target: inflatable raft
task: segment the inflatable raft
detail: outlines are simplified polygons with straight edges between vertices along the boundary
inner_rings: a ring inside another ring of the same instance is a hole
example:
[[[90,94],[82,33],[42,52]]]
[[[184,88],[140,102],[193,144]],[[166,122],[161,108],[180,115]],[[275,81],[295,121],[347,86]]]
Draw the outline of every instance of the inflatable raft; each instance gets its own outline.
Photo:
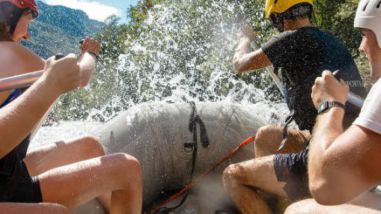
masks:
[[[248,137],[256,134],[257,129],[265,124],[259,111],[255,109],[254,105],[244,105],[221,102],[217,103],[199,103],[193,104],[187,103],[173,104],[160,102],[162,103],[148,103],[135,106],[105,124],[102,130],[94,134],[99,137],[107,153],[125,152],[134,156],[141,162],[143,174],[144,207],[149,210],[157,200],[165,193],[180,189],[189,182],[193,166],[194,176],[206,171],[209,167],[222,158],[231,150],[237,146]],[[253,146],[247,146],[239,152],[229,161],[222,164],[215,172],[215,176],[209,179],[208,187],[215,186],[214,190],[203,191],[207,195],[216,198],[216,191],[221,191],[221,173],[228,164],[253,158]],[[74,213],[102,213],[94,201],[78,209]],[[195,213],[206,213],[205,208],[202,212],[197,201],[203,200],[201,195],[190,199],[193,204],[198,204]],[[193,148],[191,143],[197,141],[197,154],[194,166],[192,165],[193,155]]]

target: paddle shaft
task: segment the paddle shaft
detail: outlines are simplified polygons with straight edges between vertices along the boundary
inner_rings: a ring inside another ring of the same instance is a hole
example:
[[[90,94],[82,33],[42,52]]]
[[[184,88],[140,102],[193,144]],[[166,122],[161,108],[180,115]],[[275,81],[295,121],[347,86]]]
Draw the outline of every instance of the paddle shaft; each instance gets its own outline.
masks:
[[[41,71],[36,71],[14,76],[4,78],[0,79],[0,92],[19,88],[23,88],[28,87],[41,77],[44,71],[45,70],[39,70]],[[91,54],[85,54],[87,55],[82,57],[79,63],[81,69],[81,73],[87,73],[95,68],[95,57]],[[59,58],[65,57],[61,54],[57,54],[55,57],[56,60],[61,59]],[[82,60],[84,58],[87,60]]]
[[[3,91],[12,90],[12,89],[29,87],[31,85],[39,78],[42,76],[43,72],[42,69],[41,71],[37,71],[23,74],[9,77],[0,79],[0,92]]]

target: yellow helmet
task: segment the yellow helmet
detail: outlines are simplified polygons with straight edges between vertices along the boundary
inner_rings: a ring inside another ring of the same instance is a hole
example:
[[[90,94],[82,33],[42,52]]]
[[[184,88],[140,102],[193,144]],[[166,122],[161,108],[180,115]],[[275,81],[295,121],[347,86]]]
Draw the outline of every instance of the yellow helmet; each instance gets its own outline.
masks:
[[[314,0],[266,0],[265,7],[265,17],[268,18],[269,18],[272,13],[283,13],[289,9],[290,8],[298,4],[303,3],[308,3],[312,5],[313,5]]]

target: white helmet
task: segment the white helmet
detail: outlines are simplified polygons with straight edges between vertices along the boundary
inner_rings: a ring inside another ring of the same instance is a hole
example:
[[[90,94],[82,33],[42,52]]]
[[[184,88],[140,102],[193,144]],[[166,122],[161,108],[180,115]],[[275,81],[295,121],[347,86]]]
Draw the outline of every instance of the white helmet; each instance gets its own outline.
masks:
[[[358,6],[355,19],[354,22],[354,27],[357,28],[362,28],[371,30],[375,33],[379,47],[381,48],[381,0],[361,0]]]

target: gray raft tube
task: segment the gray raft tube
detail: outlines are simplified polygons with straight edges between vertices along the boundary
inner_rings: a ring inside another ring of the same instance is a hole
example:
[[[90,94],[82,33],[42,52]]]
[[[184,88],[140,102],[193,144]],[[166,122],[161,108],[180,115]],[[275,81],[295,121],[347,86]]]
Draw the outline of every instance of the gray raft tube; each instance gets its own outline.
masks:
[[[41,71],[36,71],[14,76],[3,78],[0,79],[0,92],[19,88],[23,88],[31,86],[33,83],[41,77],[44,71],[40,70]],[[95,68],[95,58],[92,54],[85,52],[79,59],[78,63],[79,63],[81,75],[82,74],[87,76],[92,74]],[[64,55],[60,54],[55,55],[55,60],[58,60],[64,57]]]

